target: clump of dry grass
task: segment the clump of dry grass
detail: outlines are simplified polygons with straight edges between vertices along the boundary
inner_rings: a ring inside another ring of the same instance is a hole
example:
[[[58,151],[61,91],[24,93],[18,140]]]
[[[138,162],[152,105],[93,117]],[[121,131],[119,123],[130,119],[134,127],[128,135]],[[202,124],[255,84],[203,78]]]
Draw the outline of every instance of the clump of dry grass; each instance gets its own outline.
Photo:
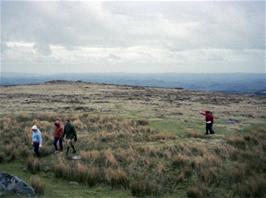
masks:
[[[191,163],[192,167],[198,169],[196,170],[207,169],[209,167],[218,166],[222,163],[221,159],[218,157],[214,155],[210,154],[207,154],[203,156],[197,156],[192,158],[191,161],[192,159]]]
[[[35,175],[36,176],[32,176],[30,179],[30,185],[32,186],[36,193],[42,195],[40,194],[44,194],[45,188],[45,184],[41,179],[39,176]]]
[[[233,184],[239,182],[240,182],[245,179],[248,174],[249,174],[247,164],[243,163],[236,162],[234,166],[230,167],[230,169],[228,169],[225,173],[225,179],[226,177],[229,181],[229,183]]]
[[[117,186],[123,186],[123,187],[127,188],[129,184],[129,180],[126,172],[120,169],[118,169],[108,168],[105,172],[105,177],[107,181],[112,187]]]
[[[188,188],[187,189],[187,197],[190,198],[200,198],[204,197],[204,195],[201,189],[197,186],[192,186]]]
[[[155,181],[153,180],[145,181],[147,180],[143,180],[139,181],[134,181],[130,186],[131,192],[133,196],[140,197],[144,197],[148,195],[148,196],[150,195],[155,196],[159,196],[162,192],[161,186]]]
[[[156,167],[156,171],[159,176],[161,176],[166,172],[166,168],[164,164],[161,162],[159,162]]]
[[[32,116],[32,114],[26,113],[19,113],[16,117],[17,122],[25,122],[31,120]]]
[[[252,145],[257,145],[259,142],[256,137],[249,135],[245,135],[244,138],[245,141]]]
[[[226,137],[227,142],[232,145],[238,148],[239,149],[244,149],[246,148],[246,144],[244,139],[240,136],[232,136],[227,138]]]
[[[31,156],[29,158],[28,156],[27,163],[27,168],[31,173],[35,173],[39,172],[41,168],[41,164],[39,160],[40,159],[34,158]]]
[[[81,151],[80,154],[81,158],[85,161],[90,161],[94,162],[99,161],[101,157],[101,153],[97,150],[93,150],[91,151]]]
[[[203,136],[203,134],[199,132],[191,131],[190,131],[186,133],[186,136],[190,138],[202,138]]]
[[[48,145],[44,144],[40,149],[40,155],[43,157],[51,155],[53,152],[54,154],[54,147],[53,149],[52,145]]]
[[[190,165],[191,161],[191,160],[188,156],[179,154],[179,155],[174,156],[172,160],[172,166],[177,168],[182,167],[186,167],[184,166]]]
[[[77,130],[83,130],[87,128],[86,124],[83,123],[80,119],[81,118],[78,118],[73,121],[73,125],[75,126]]]
[[[115,168],[118,167],[118,163],[116,159],[111,150],[107,150],[102,154],[104,154],[105,164],[108,168],[108,166]]]
[[[29,148],[26,146],[21,146],[20,150],[19,151],[19,156],[24,157],[22,158],[26,158],[29,157],[30,153]]]
[[[172,134],[158,133],[156,134],[154,134],[150,136],[150,141],[162,141],[175,140],[176,138],[176,136]]]
[[[235,195],[239,195],[242,197],[248,197],[246,198],[253,197],[264,197],[266,193],[266,187],[265,189],[266,183],[266,179],[260,176],[261,177],[251,177],[247,178],[242,182],[236,185],[235,185],[234,189]]]
[[[138,120],[136,121],[137,125],[145,126],[149,125],[149,121],[148,120],[140,119],[142,120]]]
[[[58,161],[56,165],[54,167],[54,172],[56,177],[61,178],[77,181],[82,183],[87,184],[91,186],[95,185],[96,183],[103,182],[104,180],[104,174],[100,171],[99,167],[92,166],[88,166],[85,164],[79,162],[76,164],[74,164],[70,165],[62,161]]]
[[[74,170],[72,172],[73,176],[75,179],[76,180],[80,182],[85,183],[87,182],[88,174],[88,169],[86,165],[79,163],[78,162],[75,166]]]
[[[98,183],[103,181],[103,171],[100,170],[99,167],[91,166],[88,167],[87,177],[87,181],[86,181],[88,185],[92,186],[96,184],[98,181]]]
[[[57,161],[54,167],[54,172],[56,177],[61,178],[59,177],[64,178],[70,178],[71,174],[71,170],[69,165],[68,165],[62,161]]]
[[[3,150],[5,154],[6,156],[7,154],[7,156],[12,154],[14,150],[15,149],[13,144],[8,144],[4,146]]]
[[[138,151],[141,153],[145,154],[146,156],[153,157],[163,157],[163,153],[159,147],[152,145],[148,145],[138,148]]]
[[[10,130],[11,127],[17,125],[16,121],[13,119],[9,117],[4,117],[0,119],[0,127],[1,131],[5,131]]]

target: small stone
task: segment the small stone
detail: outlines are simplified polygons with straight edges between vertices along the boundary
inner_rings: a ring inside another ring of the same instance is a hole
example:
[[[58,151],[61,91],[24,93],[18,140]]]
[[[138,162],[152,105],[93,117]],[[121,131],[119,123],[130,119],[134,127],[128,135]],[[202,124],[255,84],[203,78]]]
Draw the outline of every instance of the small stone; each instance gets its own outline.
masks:
[[[79,185],[79,183],[74,181],[70,181],[69,184],[72,185],[77,185],[75,186]]]
[[[80,160],[81,158],[81,156],[77,155],[76,155],[71,158],[74,160]]]

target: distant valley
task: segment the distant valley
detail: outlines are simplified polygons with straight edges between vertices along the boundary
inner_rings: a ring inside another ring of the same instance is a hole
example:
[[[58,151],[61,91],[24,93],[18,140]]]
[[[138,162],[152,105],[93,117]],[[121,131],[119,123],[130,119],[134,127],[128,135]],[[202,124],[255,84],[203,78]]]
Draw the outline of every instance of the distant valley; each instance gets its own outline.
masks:
[[[43,83],[44,82],[54,80],[61,80],[80,81],[96,83],[102,83],[122,85],[143,86],[169,88],[182,88],[191,90],[210,91],[215,91],[233,93],[248,93],[262,95],[266,94],[266,89],[265,74],[248,74],[244,73],[220,74],[177,74],[179,73],[172,74],[168,73],[160,74],[139,74],[117,73],[99,73],[71,74],[65,73],[48,75],[36,74],[3,73],[2,72],[0,85],[10,85],[33,84]]]

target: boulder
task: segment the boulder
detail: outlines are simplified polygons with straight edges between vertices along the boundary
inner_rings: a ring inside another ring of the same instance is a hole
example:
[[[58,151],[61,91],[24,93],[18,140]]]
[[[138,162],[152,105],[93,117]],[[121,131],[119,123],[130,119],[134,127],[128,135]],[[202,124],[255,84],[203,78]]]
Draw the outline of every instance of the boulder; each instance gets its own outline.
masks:
[[[19,178],[15,176],[13,176],[7,173],[1,173],[0,171],[0,194],[11,193],[21,194],[26,195],[30,197],[35,196],[35,192],[33,188],[28,184]]]

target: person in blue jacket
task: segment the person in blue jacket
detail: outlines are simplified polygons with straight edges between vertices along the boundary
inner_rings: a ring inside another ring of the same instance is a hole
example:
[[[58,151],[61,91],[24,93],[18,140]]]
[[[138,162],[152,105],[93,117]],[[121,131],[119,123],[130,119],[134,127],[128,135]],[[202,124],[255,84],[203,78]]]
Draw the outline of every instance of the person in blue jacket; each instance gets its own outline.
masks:
[[[42,137],[41,132],[35,124],[33,127],[32,125],[32,144],[34,149],[34,153],[35,153],[37,157],[40,157],[40,147],[42,147]]]

